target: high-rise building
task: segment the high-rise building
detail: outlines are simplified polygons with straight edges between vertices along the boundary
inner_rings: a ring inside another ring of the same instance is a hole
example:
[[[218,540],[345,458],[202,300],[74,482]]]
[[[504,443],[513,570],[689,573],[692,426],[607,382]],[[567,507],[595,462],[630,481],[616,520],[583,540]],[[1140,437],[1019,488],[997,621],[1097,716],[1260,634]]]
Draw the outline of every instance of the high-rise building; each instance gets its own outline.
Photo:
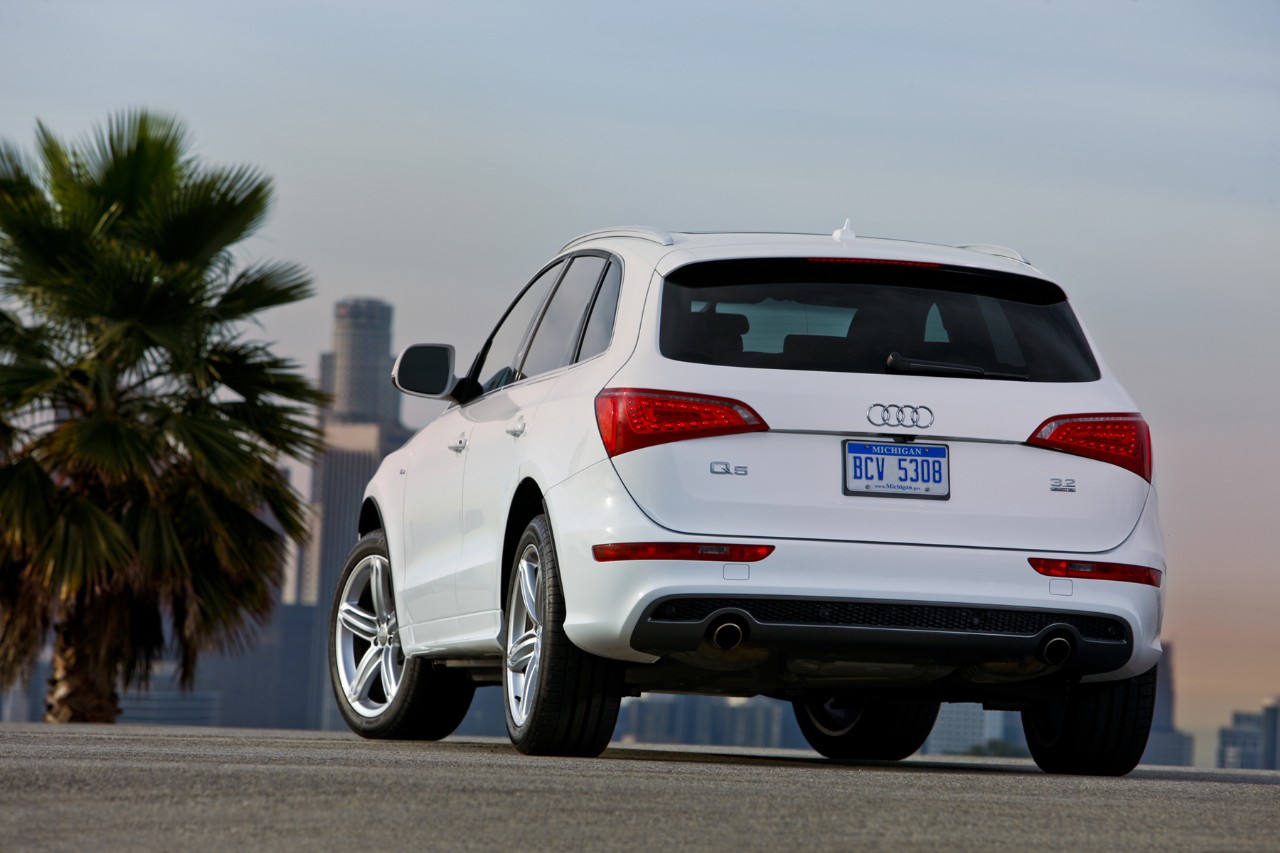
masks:
[[[389,304],[375,299],[349,299],[338,302],[335,308],[331,368],[325,372],[322,357],[322,380],[327,379],[323,374],[331,372],[333,401],[326,416],[336,422],[369,424],[399,425],[400,417],[399,397],[389,378],[394,357],[391,353],[391,328],[394,308]]]
[[[920,751],[924,754],[985,754],[997,748],[1000,755],[1025,754],[1025,740],[1022,733],[1019,714],[1010,712],[986,710],[979,704],[967,703],[943,703],[933,729]]]
[[[1158,664],[1156,700],[1151,729],[1147,745],[1140,763],[1157,765],[1188,766],[1193,765],[1193,737],[1177,730],[1174,723],[1175,686],[1173,664],[1173,645],[1166,641],[1164,645],[1164,651]]]
[[[1280,695],[1264,704],[1261,714],[1260,763],[1263,768],[1273,770],[1280,770]]]
[[[1219,730],[1216,766],[1220,768],[1235,769],[1258,769],[1262,768],[1261,757],[1261,745],[1263,718],[1261,713],[1241,711],[1235,711],[1232,716],[1232,724]]]
[[[310,664],[314,694],[315,715],[309,722],[312,727],[340,728],[342,724],[328,684],[327,653],[329,609],[345,559],[357,537],[357,522],[364,488],[385,455],[403,444],[413,433],[400,423],[399,396],[389,377],[394,358],[391,351],[392,305],[374,299],[347,299],[335,305],[332,352],[321,354],[321,387],[334,397],[322,416],[324,447],[312,470],[311,494],[312,526],[311,539],[299,554],[297,601],[315,606],[317,623]]]

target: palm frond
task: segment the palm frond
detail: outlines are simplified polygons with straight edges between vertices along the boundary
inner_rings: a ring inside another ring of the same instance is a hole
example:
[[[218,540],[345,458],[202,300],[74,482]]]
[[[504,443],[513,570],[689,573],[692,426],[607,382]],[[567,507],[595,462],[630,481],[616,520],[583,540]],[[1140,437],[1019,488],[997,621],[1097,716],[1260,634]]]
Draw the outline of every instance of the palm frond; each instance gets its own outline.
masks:
[[[218,489],[230,492],[235,489],[237,483],[254,474],[255,449],[238,433],[228,428],[225,420],[215,415],[193,411],[172,412],[164,424],[165,433],[184,458],[188,459],[196,476]]]
[[[186,127],[176,118],[140,110],[132,110],[112,117],[105,128],[99,128],[83,151],[83,173],[78,176],[83,187],[107,206],[117,204],[122,208],[124,218],[131,221],[155,198],[171,193],[181,183],[187,167],[183,156],[188,143]]]
[[[35,577],[26,560],[11,558],[0,551],[0,689],[6,689],[29,675],[44,648],[52,618],[52,604],[48,589]]]
[[[0,528],[0,544],[7,553],[16,559],[33,552],[47,536],[53,517],[53,508],[57,501],[57,488],[45,468],[30,456],[20,456],[0,466],[0,519],[4,520]]]
[[[93,589],[107,581],[112,572],[127,564],[133,555],[132,546],[120,524],[90,499],[79,495],[73,495],[64,499],[56,511],[47,535],[31,559],[31,564],[47,588],[63,601],[69,600],[82,590]]]
[[[263,222],[271,199],[271,182],[254,168],[241,167],[235,169],[209,172],[195,176],[169,194],[154,198],[141,213],[136,239],[149,245],[164,264],[204,267],[230,246],[254,233]]]
[[[218,321],[226,323],[244,320],[259,312],[300,301],[312,295],[312,285],[310,277],[302,267],[287,263],[270,263],[251,267],[244,270],[235,278],[221,295],[214,307],[213,314]]]
[[[35,170],[26,156],[14,145],[6,141],[0,141],[0,212],[6,207],[34,195],[41,195],[35,177]]]
[[[130,480],[149,484],[157,475],[154,465],[156,454],[154,429],[145,424],[122,418],[108,411],[94,410],[78,418],[64,421],[40,443],[50,467],[76,477],[89,477],[108,486]]]

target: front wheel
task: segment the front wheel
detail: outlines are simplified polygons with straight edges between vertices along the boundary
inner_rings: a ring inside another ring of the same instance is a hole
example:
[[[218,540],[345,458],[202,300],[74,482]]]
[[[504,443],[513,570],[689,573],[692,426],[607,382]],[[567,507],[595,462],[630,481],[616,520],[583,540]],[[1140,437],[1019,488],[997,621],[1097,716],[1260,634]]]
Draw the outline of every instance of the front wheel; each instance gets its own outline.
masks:
[[[800,699],[792,703],[800,730],[810,745],[823,756],[834,759],[899,761],[919,751],[932,730],[941,705],[937,702],[919,702],[834,695],[824,697]]]
[[[535,755],[595,756],[602,752],[612,736],[619,711],[622,688],[622,664],[595,656],[576,648],[564,631],[565,605],[554,544],[548,522],[541,514],[528,524],[516,548],[506,604],[503,680],[507,728],[512,742],[520,752]]]
[[[436,740],[451,734],[464,718],[474,694],[474,684],[462,674],[439,667],[422,658],[406,658],[401,647],[388,552],[383,531],[375,531],[363,537],[353,549],[342,572],[331,612],[329,654],[331,682],[340,712],[353,731],[367,738]]]
[[[1067,699],[1061,702],[1042,703],[1022,711],[1022,721],[1029,751],[1039,767],[1047,773],[1086,775],[1122,776],[1133,770],[1140,760],[1147,743],[1154,711],[1156,687],[1156,668],[1141,675],[1120,681],[1078,685]]]

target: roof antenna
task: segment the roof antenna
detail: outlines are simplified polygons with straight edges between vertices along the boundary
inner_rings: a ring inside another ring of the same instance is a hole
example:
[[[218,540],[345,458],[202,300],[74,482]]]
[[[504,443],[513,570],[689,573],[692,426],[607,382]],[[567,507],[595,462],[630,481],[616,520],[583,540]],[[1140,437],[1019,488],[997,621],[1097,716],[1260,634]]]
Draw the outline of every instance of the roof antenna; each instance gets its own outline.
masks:
[[[854,239],[856,235],[851,228],[851,221],[847,217],[843,226],[832,233],[833,239],[843,244]]]

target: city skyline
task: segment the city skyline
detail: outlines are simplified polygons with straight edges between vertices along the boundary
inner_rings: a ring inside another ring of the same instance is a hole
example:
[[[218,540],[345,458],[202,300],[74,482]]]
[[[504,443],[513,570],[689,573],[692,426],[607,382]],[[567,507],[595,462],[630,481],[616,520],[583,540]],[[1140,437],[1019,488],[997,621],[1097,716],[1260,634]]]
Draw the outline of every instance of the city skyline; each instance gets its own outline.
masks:
[[[470,4],[379,2],[356,8],[297,3],[119,1],[111,4],[8,2],[0,15],[9,42],[0,69],[22,83],[0,91],[0,138],[30,150],[36,120],[73,139],[129,105],[170,111],[188,120],[199,154],[217,163],[251,163],[275,178],[276,206],[245,256],[296,260],[314,272],[318,298],[267,314],[251,331],[311,370],[326,344],[327,314],[342,296],[372,297],[397,305],[392,348],[418,341],[451,342],[465,364],[487,332],[496,311],[565,240],[593,228],[634,222],[671,228],[830,231],[850,216],[855,232],[938,242],[1011,244],[1065,286],[1102,352],[1150,422],[1170,560],[1165,634],[1178,645],[1179,727],[1195,730],[1201,758],[1235,709],[1255,708],[1277,692],[1280,592],[1268,535],[1276,515],[1280,460],[1255,439],[1227,432],[1226,413],[1246,412],[1263,424],[1280,418],[1269,349],[1280,307],[1274,239],[1280,224],[1280,7],[1273,3],[948,3],[642,4]],[[404,405],[404,421],[419,427],[433,408],[417,402]]]

